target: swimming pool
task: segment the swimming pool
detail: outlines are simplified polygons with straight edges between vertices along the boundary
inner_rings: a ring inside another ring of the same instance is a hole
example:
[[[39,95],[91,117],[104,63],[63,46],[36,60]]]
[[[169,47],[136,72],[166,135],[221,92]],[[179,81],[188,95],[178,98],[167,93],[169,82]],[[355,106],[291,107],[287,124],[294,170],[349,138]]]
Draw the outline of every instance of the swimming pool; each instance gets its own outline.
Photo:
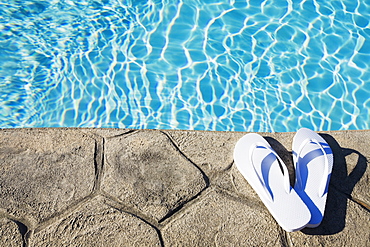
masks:
[[[144,1],[132,0],[54,0],[44,1],[4,0],[0,6],[0,128],[27,127],[90,127],[211,130],[284,132],[306,127],[316,130],[370,129],[370,24],[370,2],[349,0],[335,1],[302,1],[282,0],[260,1],[210,1],[192,0],[185,1],[155,0]]]

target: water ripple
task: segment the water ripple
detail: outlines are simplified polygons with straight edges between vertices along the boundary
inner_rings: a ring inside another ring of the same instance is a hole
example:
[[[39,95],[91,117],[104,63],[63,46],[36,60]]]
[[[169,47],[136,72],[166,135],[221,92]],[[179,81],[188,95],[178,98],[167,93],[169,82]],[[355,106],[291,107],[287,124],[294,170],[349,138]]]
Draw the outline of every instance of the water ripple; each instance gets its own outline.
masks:
[[[19,127],[108,127],[251,131],[296,131],[300,126],[320,130],[369,129],[370,121],[369,81],[370,41],[370,5],[363,1],[298,1],[284,0],[262,1],[183,1],[153,0],[147,1],[119,0],[47,0],[6,0],[0,4],[0,128]]]

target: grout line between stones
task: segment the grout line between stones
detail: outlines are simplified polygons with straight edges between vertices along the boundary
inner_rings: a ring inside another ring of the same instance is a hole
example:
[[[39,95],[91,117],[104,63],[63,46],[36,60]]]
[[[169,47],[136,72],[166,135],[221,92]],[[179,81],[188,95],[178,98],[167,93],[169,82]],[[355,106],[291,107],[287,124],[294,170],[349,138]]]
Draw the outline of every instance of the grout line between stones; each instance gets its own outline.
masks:
[[[197,168],[202,175],[204,180],[206,184],[206,185],[205,189],[209,187],[210,185],[210,180],[206,173],[194,162],[182,152],[176,143],[171,136],[167,133],[163,131],[159,131],[162,133],[170,140],[172,144],[175,148],[180,154],[182,156],[187,160],[195,167]]]
[[[188,208],[184,206],[190,205],[189,206],[193,203],[190,203],[196,200],[202,196],[209,187],[206,187],[198,193],[192,197],[187,201],[184,202],[177,207],[172,210],[161,219],[157,222],[160,224],[164,222],[172,217],[176,214],[180,212],[183,208]]]
[[[199,193],[186,202],[185,201],[182,205],[178,207],[173,210],[160,220],[158,221],[160,230],[171,222],[175,220],[180,216],[181,218],[181,212],[184,211],[201,200],[201,198],[208,194],[214,190],[210,187],[208,187],[199,192]]]
[[[149,224],[158,228],[159,226],[156,220],[149,217],[145,215],[138,210],[125,204],[117,198],[111,195],[105,191],[103,190],[101,190],[101,194],[100,195],[104,197],[113,203],[120,206],[115,206],[112,204],[106,204],[116,209],[118,209],[125,212],[135,216],[136,217],[143,220]]]
[[[38,233],[59,220],[71,214],[87,203],[95,198],[99,195],[99,192],[94,192],[89,195],[75,202],[67,207],[62,211],[58,214],[52,215],[47,219],[44,221],[38,224],[36,228],[34,229],[34,233]]]
[[[99,191],[100,189],[101,174],[103,166],[104,160],[104,144],[105,140],[103,137],[100,144],[99,145],[98,141],[95,141],[94,161],[95,177],[93,191]]]
[[[155,221],[148,219],[149,218],[144,215],[140,215],[142,214],[136,211],[138,210],[133,210],[128,208],[124,205],[116,198],[107,193],[103,191],[102,192],[102,196],[103,196],[110,201],[119,205],[119,206],[109,203],[105,202],[105,204],[112,208],[125,213],[131,215],[136,218],[137,218],[152,227],[157,233],[160,242],[162,247],[164,246],[164,243],[161,231],[160,230],[157,223]]]
[[[171,136],[167,133],[163,131],[159,131],[163,134],[168,138],[174,147],[177,152],[194,166],[202,175],[203,179],[205,183],[205,187],[199,192],[188,200],[184,202],[180,205],[172,210],[166,215],[161,219],[157,222],[160,224],[163,223],[172,217],[176,214],[181,211],[182,207],[183,208],[190,203],[203,195],[210,187],[210,179],[204,171],[194,162],[182,152],[176,143]]]

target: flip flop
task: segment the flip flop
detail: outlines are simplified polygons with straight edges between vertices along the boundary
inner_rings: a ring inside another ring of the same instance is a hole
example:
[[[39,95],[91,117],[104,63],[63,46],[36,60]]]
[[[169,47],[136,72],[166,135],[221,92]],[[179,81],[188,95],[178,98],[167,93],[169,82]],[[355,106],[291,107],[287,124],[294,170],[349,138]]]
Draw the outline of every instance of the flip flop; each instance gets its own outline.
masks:
[[[310,212],[307,207],[297,193],[290,186],[288,171],[284,163],[263,137],[253,132],[242,137],[236,144],[234,151],[234,160],[238,169],[251,186],[257,193],[262,201],[280,226],[288,232],[297,231],[305,227],[311,217]]]
[[[294,188],[310,210],[311,214],[311,218],[307,226],[312,228],[318,226],[322,221],[326,204],[327,195],[329,182],[330,180],[333,163],[333,153],[328,143],[319,135],[310,129],[302,128],[296,134],[293,140],[293,157],[296,174],[296,180]]]

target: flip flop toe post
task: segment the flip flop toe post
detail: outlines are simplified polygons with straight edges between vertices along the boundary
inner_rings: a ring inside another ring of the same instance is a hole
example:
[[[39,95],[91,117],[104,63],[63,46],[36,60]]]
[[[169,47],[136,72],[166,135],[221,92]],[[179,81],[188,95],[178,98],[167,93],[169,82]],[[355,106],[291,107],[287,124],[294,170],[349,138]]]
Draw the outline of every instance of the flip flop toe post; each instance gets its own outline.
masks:
[[[237,143],[234,150],[234,160],[238,169],[244,177],[256,192],[262,201],[280,226],[285,230],[289,232],[300,230],[306,226],[311,217],[310,212],[307,207],[297,193],[290,187],[288,171],[283,162],[265,139],[261,136],[253,132],[242,137]]]

